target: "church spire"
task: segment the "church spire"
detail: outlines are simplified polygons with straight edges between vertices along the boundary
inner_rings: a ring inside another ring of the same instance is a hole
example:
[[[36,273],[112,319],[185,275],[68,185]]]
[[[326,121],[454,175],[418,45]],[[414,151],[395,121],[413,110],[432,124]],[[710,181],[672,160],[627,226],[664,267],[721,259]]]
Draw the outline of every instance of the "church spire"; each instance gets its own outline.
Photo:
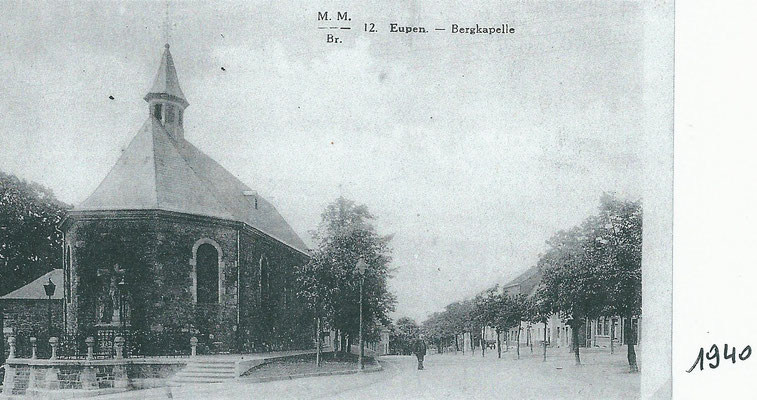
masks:
[[[183,139],[183,113],[185,108],[189,105],[180,87],[175,67],[169,48],[169,44],[166,44],[158,71],[151,89],[143,99],[149,103],[150,114],[161,122],[173,139]]]

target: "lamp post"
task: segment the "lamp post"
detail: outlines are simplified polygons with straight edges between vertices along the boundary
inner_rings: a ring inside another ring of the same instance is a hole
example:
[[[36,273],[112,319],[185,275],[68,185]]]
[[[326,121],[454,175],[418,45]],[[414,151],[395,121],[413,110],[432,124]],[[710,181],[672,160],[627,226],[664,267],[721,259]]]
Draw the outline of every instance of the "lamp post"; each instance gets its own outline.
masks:
[[[121,276],[120,280],[117,285],[119,293],[119,317],[121,324],[122,336],[124,333],[126,325],[125,304],[125,296],[126,284],[123,276]]]
[[[357,270],[360,275],[359,298],[359,352],[358,359],[359,369],[362,370],[364,369],[363,360],[363,287],[365,272],[367,265],[364,260],[360,257],[356,265]]]
[[[45,293],[48,298],[48,337],[53,337],[52,330],[52,297],[55,292],[56,285],[52,282],[51,277],[48,277],[48,283],[44,284],[43,286]]]

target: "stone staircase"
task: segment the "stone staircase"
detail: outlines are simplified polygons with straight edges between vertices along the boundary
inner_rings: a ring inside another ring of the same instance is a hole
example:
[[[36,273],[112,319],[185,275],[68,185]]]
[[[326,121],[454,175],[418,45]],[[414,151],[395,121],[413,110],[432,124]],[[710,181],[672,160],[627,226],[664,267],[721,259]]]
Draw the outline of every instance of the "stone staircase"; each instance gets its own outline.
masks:
[[[220,383],[228,380],[232,380],[238,378],[237,365],[237,360],[209,359],[195,359],[188,362],[185,368],[180,371],[169,381],[169,385],[175,386],[199,383]]]

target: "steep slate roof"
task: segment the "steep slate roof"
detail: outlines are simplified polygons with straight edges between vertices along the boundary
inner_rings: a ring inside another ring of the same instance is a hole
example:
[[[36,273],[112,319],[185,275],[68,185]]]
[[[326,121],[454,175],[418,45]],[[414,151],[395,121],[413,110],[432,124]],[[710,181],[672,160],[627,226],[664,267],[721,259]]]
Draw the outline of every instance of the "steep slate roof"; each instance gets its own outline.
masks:
[[[170,136],[159,120],[150,115],[105,178],[91,195],[74,210],[79,211],[120,210],[142,210],[155,209],[220,218],[244,223],[305,254],[308,248],[273,206],[211,158],[184,139],[175,139]],[[170,95],[185,100],[179,87],[170,53],[166,47],[156,81],[146,98]]]
[[[169,50],[169,45],[165,44],[165,49],[161,58],[161,62],[152,87],[145,97],[146,100],[153,96],[159,97],[168,96],[172,96],[174,100],[178,99],[184,102],[186,107],[188,103],[180,87],[177,74],[173,60]]]
[[[50,278],[55,285],[56,289],[52,299],[63,299],[63,269],[55,269],[38,278],[30,283],[20,288],[1,297],[0,300],[47,300],[43,286],[48,283],[48,278]]]
[[[506,293],[513,294],[521,293],[530,296],[534,293],[538,287],[542,277],[542,273],[538,266],[532,266],[514,279],[504,285],[503,284],[503,289]]]

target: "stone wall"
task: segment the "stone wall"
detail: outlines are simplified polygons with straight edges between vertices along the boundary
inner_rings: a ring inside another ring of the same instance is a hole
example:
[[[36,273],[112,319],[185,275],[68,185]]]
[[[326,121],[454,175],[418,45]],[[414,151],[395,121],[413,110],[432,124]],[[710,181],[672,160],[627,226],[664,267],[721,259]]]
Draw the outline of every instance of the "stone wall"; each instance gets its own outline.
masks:
[[[61,398],[77,398],[128,390],[162,386],[167,385],[168,380],[187,364],[187,359],[175,359],[171,360],[151,359],[72,360],[71,360],[10,359],[7,363],[2,395],[8,396],[17,395],[24,395],[32,397]]]
[[[157,332],[168,331],[182,331],[200,338],[199,352],[216,351],[258,351],[312,347],[310,323],[296,297],[294,267],[307,261],[306,257],[240,223],[175,213],[142,211],[71,217],[65,229],[65,245],[71,248],[71,299],[66,301],[68,332],[83,332],[89,336],[100,322],[96,321],[98,289],[107,284],[97,271],[118,264],[127,271],[125,278],[129,309],[127,321],[131,329]],[[210,243],[221,253],[220,300],[219,304],[195,304],[192,272],[198,243]],[[261,280],[261,263],[267,275]]]

